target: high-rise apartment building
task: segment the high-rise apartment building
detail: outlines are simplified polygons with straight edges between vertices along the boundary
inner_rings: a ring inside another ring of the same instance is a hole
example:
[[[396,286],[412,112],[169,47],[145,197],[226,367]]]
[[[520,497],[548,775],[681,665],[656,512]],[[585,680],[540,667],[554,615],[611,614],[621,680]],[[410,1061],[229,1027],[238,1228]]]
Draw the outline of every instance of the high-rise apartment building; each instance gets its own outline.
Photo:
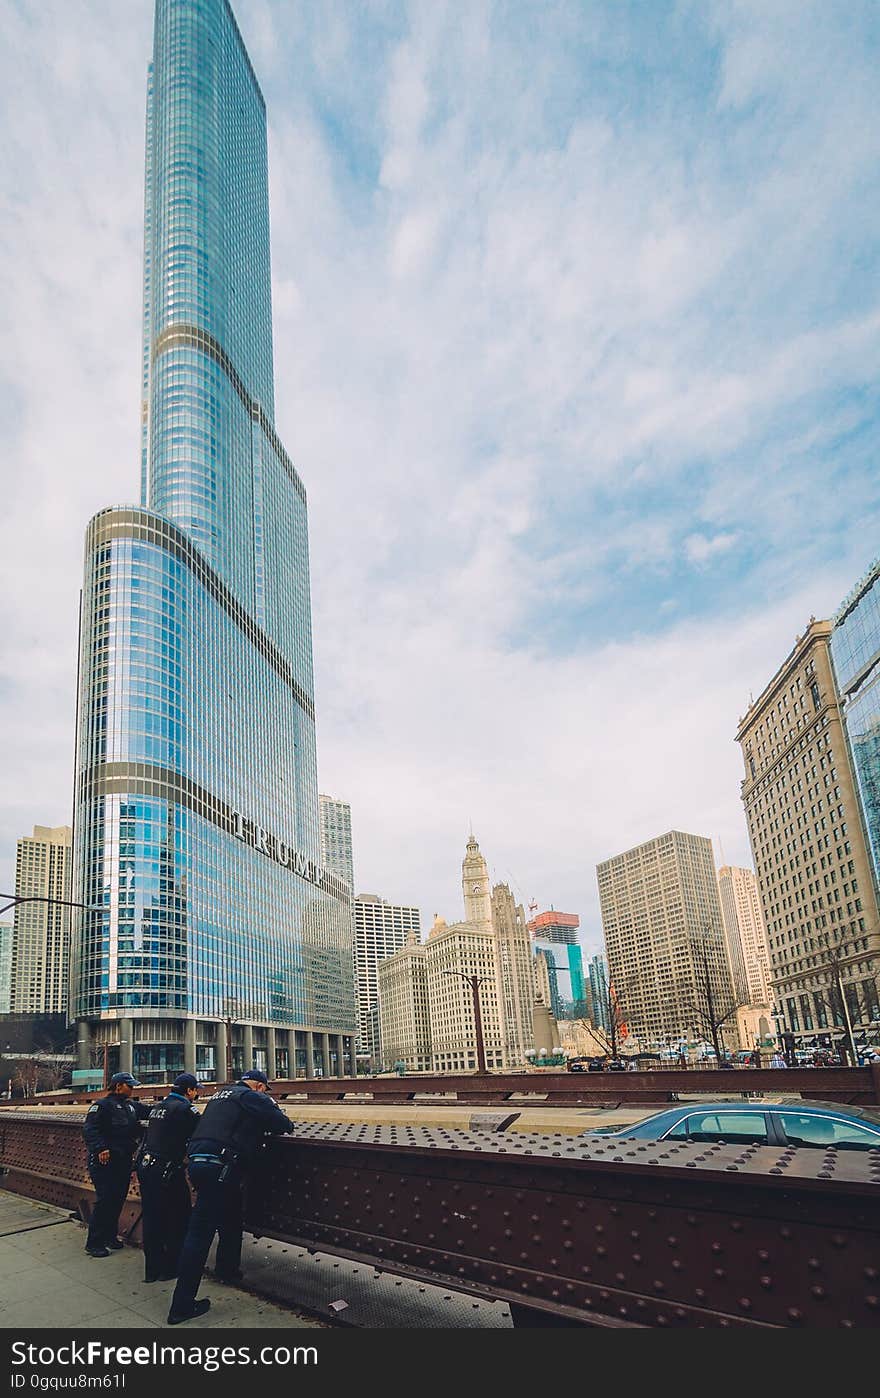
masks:
[[[672,1038],[708,1035],[707,1015],[733,1009],[734,997],[725,944],[711,841],[704,837],[672,831],[597,865],[601,912],[610,977],[624,1021],[642,1043],[660,1044]]]
[[[36,901],[16,904],[12,939],[10,1008],[13,1013],[64,1014],[68,1008],[70,909],[62,905],[63,901]],[[15,888],[16,897],[43,900],[70,900],[71,828],[34,826],[33,835],[17,841]]]
[[[358,1051],[378,1060],[380,1053],[378,1017],[378,965],[402,948],[412,933],[418,941],[420,933],[420,914],[417,908],[387,902],[375,894],[359,894],[354,901],[354,958],[358,1021]]]
[[[756,878],[752,869],[724,865],[717,873],[727,951],[737,1000],[741,1005],[770,1006],[772,1002],[768,943],[764,927]]]
[[[533,938],[545,943],[566,944],[576,945],[578,940],[579,917],[575,914],[559,912],[552,908],[538,914],[528,922],[528,929]]]
[[[183,1070],[222,1076],[230,1034],[233,1072],[255,1060],[273,1074],[339,1072],[351,1065],[355,1024],[349,887],[320,861],[306,491],[275,429],[266,122],[264,99],[228,0],[156,0],[153,56],[147,95],[141,505],[103,510],[87,530],[81,621],[75,802],[74,897],[104,912],[79,918],[72,976],[82,1066],[94,1041],[119,1043],[119,1065],[150,1081]]]
[[[855,1027],[878,1016],[878,971],[880,967],[880,934],[870,855],[863,832],[831,664],[831,622],[812,620],[785,660],[740,722],[737,733],[745,765],[742,793],[770,953],[770,977],[780,1026],[799,1036],[844,1025],[847,1016]],[[841,670],[846,673],[856,632],[841,639]],[[842,1003],[837,982],[843,985],[846,1003]]]
[[[879,558],[843,602],[834,617],[831,641],[832,664],[872,867],[875,892],[880,888],[880,562]]]
[[[8,1014],[11,1009],[11,976],[13,923],[0,921],[0,1014]]]
[[[395,1063],[402,1062],[409,1071],[429,1071],[431,1067],[431,1044],[426,951],[415,932],[410,932],[405,946],[377,965],[378,1015],[380,1030],[380,1059],[385,1068],[392,1068]]]
[[[348,803],[323,794],[319,794],[320,848],[323,867],[340,876],[354,893],[354,885],[351,815],[351,809]]]

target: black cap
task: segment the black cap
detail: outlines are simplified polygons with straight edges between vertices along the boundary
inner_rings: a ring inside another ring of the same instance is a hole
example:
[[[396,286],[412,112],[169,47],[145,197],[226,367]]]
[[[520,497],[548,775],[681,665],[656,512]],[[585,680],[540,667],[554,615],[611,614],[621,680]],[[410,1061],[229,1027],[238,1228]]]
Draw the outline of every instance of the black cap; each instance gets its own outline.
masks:
[[[254,1068],[244,1072],[241,1076],[240,1081],[245,1081],[250,1080],[257,1081],[268,1087],[269,1080],[266,1074],[258,1069]]]
[[[176,1077],[172,1085],[173,1089],[182,1092],[192,1089],[197,1089],[199,1085],[196,1077],[190,1073],[184,1072]]]
[[[126,1072],[115,1073],[110,1079],[109,1086],[111,1089],[118,1085],[122,1084],[127,1085],[133,1088],[140,1087],[141,1083],[131,1074]]]

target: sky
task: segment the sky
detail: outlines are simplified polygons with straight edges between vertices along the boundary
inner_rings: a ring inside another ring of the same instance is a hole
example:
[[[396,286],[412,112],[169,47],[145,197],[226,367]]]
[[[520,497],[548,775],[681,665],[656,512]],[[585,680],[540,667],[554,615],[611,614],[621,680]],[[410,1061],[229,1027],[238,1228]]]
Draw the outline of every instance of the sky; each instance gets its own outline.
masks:
[[[672,828],[712,837],[719,863],[752,864],[741,800],[737,724],[813,617],[829,617],[880,550],[878,204],[880,9],[869,0],[543,0],[237,0],[235,11],[268,103],[277,427],[308,488],[320,790],[351,803],[357,890],[460,919],[462,856],[472,827],[491,869],[525,903],[579,913],[586,950],[601,946],[595,864]],[[0,181],[0,637],[0,891],[13,888],[16,838],[70,820],[78,605],[85,525],[98,508],[137,501],[145,74],[152,44],[150,0],[0,0],[0,92],[5,150]]]

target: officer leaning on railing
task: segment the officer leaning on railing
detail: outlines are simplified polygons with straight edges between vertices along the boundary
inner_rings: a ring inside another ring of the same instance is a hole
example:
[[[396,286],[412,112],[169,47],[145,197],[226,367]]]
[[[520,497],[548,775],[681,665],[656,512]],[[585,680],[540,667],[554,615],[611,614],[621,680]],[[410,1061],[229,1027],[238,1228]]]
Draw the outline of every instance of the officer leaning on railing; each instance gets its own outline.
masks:
[[[89,1106],[83,1126],[83,1135],[88,1152],[88,1171],[97,1195],[87,1235],[86,1252],[93,1258],[104,1258],[125,1245],[117,1236],[119,1217],[128,1193],[133,1158],[149,1109],[144,1103],[132,1100],[133,1090],[141,1085],[130,1073],[116,1073],[110,1080],[107,1096]]]
[[[174,1325],[206,1313],[211,1302],[195,1299],[215,1232],[219,1232],[215,1271],[218,1281],[236,1281],[240,1276],[243,1217],[243,1184],[246,1171],[266,1136],[293,1132],[294,1125],[268,1094],[268,1077],[258,1069],[245,1072],[237,1084],[219,1089],[207,1102],[188,1145],[188,1173],[197,1196],[179,1259],[177,1284],[171,1302],[167,1323]]]
[[[176,1279],[178,1260],[191,1212],[190,1193],[184,1171],[184,1161],[187,1145],[199,1121],[199,1114],[194,1105],[199,1089],[196,1076],[184,1072],[175,1079],[170,1094],[150,1110],[144,1141],[136,1163],[142,1203],[142,1221],[145,1272],[144,1282]]]

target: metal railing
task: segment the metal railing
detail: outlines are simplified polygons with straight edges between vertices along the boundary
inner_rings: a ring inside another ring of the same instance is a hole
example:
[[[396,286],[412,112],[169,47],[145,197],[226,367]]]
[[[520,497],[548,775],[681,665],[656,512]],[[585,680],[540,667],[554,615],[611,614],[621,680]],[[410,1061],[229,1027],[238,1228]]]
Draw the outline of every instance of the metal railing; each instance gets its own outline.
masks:
[[[546,1073],[446,1075],[422,1075],[409,1077],[281,1079],[272,1080],[272,1095],[287,1102],[381,1104],[455,1103],[477,1106],[584,1106],[617,1103],[622,1106],[661,1104],[678,1096],[710,1095],[716,1098],[735,1098],[746,1094],[793,1095],[859,1105],[880,1105],[880,1063],[862,1067],[801,1068],[675,1069],[626,1073]],[[39,1095],[31,1100],[32,1105],[94,1102],[103,1093],[73,1089]],[[147,1084],[137,1092],[145,1101],[166,1095],[168,1084]],[[0,1104],[5,1107],[20,1107],[24,1103],[13,1101]],[[220,1084],[203,1084],[206,1091]]]

